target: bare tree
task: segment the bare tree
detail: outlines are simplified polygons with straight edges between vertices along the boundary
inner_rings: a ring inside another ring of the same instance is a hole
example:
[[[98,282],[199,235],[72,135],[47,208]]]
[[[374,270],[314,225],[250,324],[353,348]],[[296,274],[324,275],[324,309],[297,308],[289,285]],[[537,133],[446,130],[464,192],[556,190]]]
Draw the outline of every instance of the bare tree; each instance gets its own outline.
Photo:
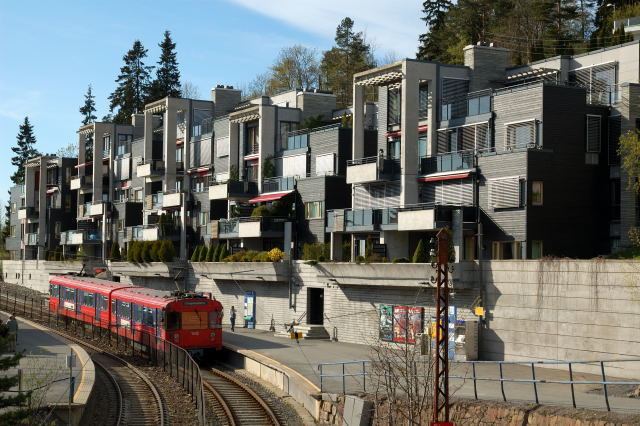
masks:
[[[268,95],[268,83],[271,76],[269,72],[265,72],[257,75],[252,81],[247,84],[241,85],[242,97],[245,98],[253,98],[261,96]]]
[[[193,83],[189,81],[185,81],[182,86],[182,97],[186,99],[199,99],[200,97],[200,91],[198,87]]]
[[[78,157],[78,147],[77,143],[69,143],[69,144],[63,147],[59,148],[56,154],[59,157],[75,158]]]
[[[401,60],[401,55],[397,52],[393,50],[387,50],[382,57],[378,58],[376,61],[378,65],[378,66],[382,66],[391,64]]]
[[[268,83],[268,89],[272,93],[285,89],[293,89],[300,88],[306,90],[318,87],[320,70],[317,50],[300,45],[295,45],[281,50],[275,62],[271,68],[271,73]]]

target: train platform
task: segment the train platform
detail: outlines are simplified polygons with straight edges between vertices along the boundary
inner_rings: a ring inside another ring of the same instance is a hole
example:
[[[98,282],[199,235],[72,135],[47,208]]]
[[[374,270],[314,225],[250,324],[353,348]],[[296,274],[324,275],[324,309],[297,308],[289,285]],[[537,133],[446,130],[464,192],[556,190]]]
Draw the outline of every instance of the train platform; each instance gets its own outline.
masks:
[[[70,373],[67,363],[66,358],[72,352],[75,358],[75,366],[71,368],[71,373],[74,378],[73,404],[72,409],[74,417],[81,415],[92,391],[95,379],[94,365],[86,351],[77,345],[66,342],[63,338],[49,332],[44,328],[31,321],[18,317],[18,335],[16,351],[23,354],[18,366],[6,371],[7,375],[21,374],[21,384],[11,389],[12,392],[32,390],[31,405],[37,407],[47,407],[56,408],[67,407],[69,403]],[[0,312],[0,317],[5,323],[10,315],[5,312]]]
[[[292,369],[302,376],[319,391],[330,393],[373,391],[376,384],[368,362],[373,354],[371,346],[322,340],[298,340],[277,336],[273,332],[236,327],[235,333],[224,327],[223,343],[232,350],[242,352],[249,357],[253,353],[274,361],[278,365]],[[532,371],[530,364],[518,364],[506,363],[501,366],[497,363],[476,364],[476,377],[491,380],[477,380],[474,388],[472,368],[470,364],[452,362],[450,376],[464,377],[464,379],[450,379],[450,391],[456,397],[474,399],[477,392],[478,399],[501,401],[536,403],[536,395],[540,404],[557,405],[571,407],[575,398],[576,407],[607,411],[607,403],[602,385],[598,383],[574,385],[572,394],[571,384],[539,383],[534,387],[531,381]],[[610,410],[625,413],[640,414],[640,398],[629,398],[628,393],[634,389],[640,389],[637,385],[617,385],[607,387]],[[569,381],[568,370],[535,365],[536,379],[547,381]],[[603,379],[600,374],[580,373],[573,371],[573,380],[597,382]],[[606,376],[607,381],[634,381],[629,379],[618,379]],[[504,385],[500,386],[500,367],[505,380]],[[367,375],[362,375],[363,368]]]

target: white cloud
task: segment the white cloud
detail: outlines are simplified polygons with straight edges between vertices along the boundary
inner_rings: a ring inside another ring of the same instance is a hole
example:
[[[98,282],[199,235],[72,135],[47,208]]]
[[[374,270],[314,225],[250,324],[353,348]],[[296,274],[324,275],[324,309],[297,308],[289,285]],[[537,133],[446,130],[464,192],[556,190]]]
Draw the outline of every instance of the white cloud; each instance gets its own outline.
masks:
[[[336,27],[342,18],[349,16],[354,20],[358,31],[365,31],[368,40],[372,41],[378,52],[382,56],[385,52],[392,51],[403,57],[414,57],[417,50],[419,34],[424,31],[424,23],[420,20],[421,12],[421,2],[417,1],[397,0],[326,0],[321,1],[301,0],[228,0],[234,3],[259,13],[284,22],[303,30],[333,39]]]

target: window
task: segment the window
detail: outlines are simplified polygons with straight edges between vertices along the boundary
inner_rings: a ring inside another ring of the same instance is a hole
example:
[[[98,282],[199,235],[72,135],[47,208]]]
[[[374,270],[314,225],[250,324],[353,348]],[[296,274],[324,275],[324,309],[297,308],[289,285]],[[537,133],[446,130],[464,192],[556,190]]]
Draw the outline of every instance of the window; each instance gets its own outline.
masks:
[[[118,231],[122,231],[124,230],[124,226],[125,220],[123,219],[118,219],[117,222],[117,229]]]
[[[169,330],[179,329],[181,325],[181,317],[180,312],[175,312],[171,311],[166,313],[166,329]]]
[[[543,257],[543,242],[541,241],[532,241],[531,244],[531,259],[539,259]]]
[[[427,157],[428,153],[427,152],[427,135],[425,134],[420,134],[418,140],[418,150],[419,158],[422,158]]]
[[[71,195],[65,195],[64,202],[65,203],[64,207],[66,211],[70,211],[71,209]]]
[[[229,151],[230,139],[227,135],[227,137],[219,138],[216,139],[215,144],[216,156],[219,158],[229,156]]]
[[[111,137],[110,135],[106,135],[104,136],[103,137],[103,157],[108,157],[111,149]]]
[[[131,319],[131,305],[129,302],[117,301],[118,305],[117,306],[117,317],[129,320]]]
[[[305,219],[322,219],[324,216],[324,201],[316,201],[310,202],[305,203]]]
[[[441,84],[441,120],[445,121],[466,116],[467,111],[467,94],[469,90],[469,81],[449,78],[443,78]]]
[[[118,141],[116,147],[116,156],[123,156],[131,152],[131,146],[133,139],[133,135],[125,134],[118,134]]]
[[[586,153],[599,153],[601,149],[601,117],[594,115],[586,115]]]
[[[11,211],[12,213],[16,213],[17,211],[17,203],[13,202],[11,204]]]
[[[394,137],[396,138],[390,138],[387,143],[387,158],[392,159],[400,159],[401,153],[401,142],[400,138]]]
[[[138,202],[142,201],[142,189],[135,189],[133,192],[133,201],[138,201]]]
[[[154,315],[154,311],[152,308],[142,307],[142,324],[146,326],[153,327],[155,326]]]
[[[418,112],[418,119],[426,119],[428,116],[428,82],[421,82],[419,85],[419,89]]]
[[[198,215],[197,220],[198,218],[198,226],[206,226],[209,220],[209,212],[200,212]]]
[[[92,135],[87,135],[84,142],[85,148],[85,162],[93,161],[93,139]]]
[[[478,95],[473,96],[468,99],[468,110],[467,115],[472,116],[484,114],[491,112],[491,96],[487,94],[488,95],[476,96]]]
[[[541,181],[533,181],[532,184],[532,188],[531,201],[533,206],[542,206],[543,204],[543,182]]]
[[[61,223],[60,221],[56,221],[54,224],[54,234],[56,239],[58,239],[60,238],[61,230]]]
[[[298,122],[287,122],[281,121],[280,124],[279,143],[278,150],[284,150],[288,149],[288,140],[289,138],[288,133],[298,130]]]
[[[244,155],[250,155],[259,153],[258,136],[258,127],[257,123],[252,125],[247,125],[245,133],[245,144]]]
[[[59,289],[58,285],[52,284],[50,284],[50,295],[53,297],[58,297],[58,293]]]
[[[388,126],[399,125],[401,124],[401,106],[402,100],[401,91],[401,87],[393,87],[388,89],[388,112],[387,116],[388,122]]]
[[[316,176],[333,175],[335,174],[335,153],[330,153],[328,154],[320,155],[316,156]]]
[[[208,189],[209,176],[196,176],[198,177],[194,177],[191,181],[191,190],[194,192],[202,192]]]
[[[94,307],[95,301],[95,293],[83,292],[83,298],[82,302],[84,306]]]
[[[176,148],[176,154],[175,161],[178,162],[183,162],[183,146]]]
[[[488,180],[490,206],[495,209],[512,208],[518,208],[523,205],[523,201],[521,198],[521,178],[517,177],[509,177],[493,179]]]
[[[535,120],[530,120],[521,122],[505,124],[506,128],[505,137],[505,149],[524,148],[529,148],[538,145],[538,135],[537,128],[539,123]]]

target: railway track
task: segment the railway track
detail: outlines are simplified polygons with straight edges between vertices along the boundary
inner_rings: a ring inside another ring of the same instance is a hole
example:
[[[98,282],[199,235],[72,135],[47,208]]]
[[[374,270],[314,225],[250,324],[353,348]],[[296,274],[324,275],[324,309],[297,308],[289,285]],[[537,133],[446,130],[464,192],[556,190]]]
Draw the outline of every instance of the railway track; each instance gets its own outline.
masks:
[[[236,378],[217,369],[201,369],[205,392],[205,396],[211,412],[215,414],[219,422],[224,425],[234,426],[255,425],[270,425],[279,426],[280,423],[275,414],[264,400],[253,390]]]
[[[163,426],[167,424],[166,407],[156,387],[150,380],[145,373],[123,359],[113,354],[107,352],[85,341],[40,323],[50,331],[85,348],[98,369],[97,377],[108,380],[106,395],[99,396],[109,399],[109,410],[104,415],[104,424],[112,424],[120,426],[129,425],[146,425]],[[0,304],[0,308],[7,308],[5,300]]]

